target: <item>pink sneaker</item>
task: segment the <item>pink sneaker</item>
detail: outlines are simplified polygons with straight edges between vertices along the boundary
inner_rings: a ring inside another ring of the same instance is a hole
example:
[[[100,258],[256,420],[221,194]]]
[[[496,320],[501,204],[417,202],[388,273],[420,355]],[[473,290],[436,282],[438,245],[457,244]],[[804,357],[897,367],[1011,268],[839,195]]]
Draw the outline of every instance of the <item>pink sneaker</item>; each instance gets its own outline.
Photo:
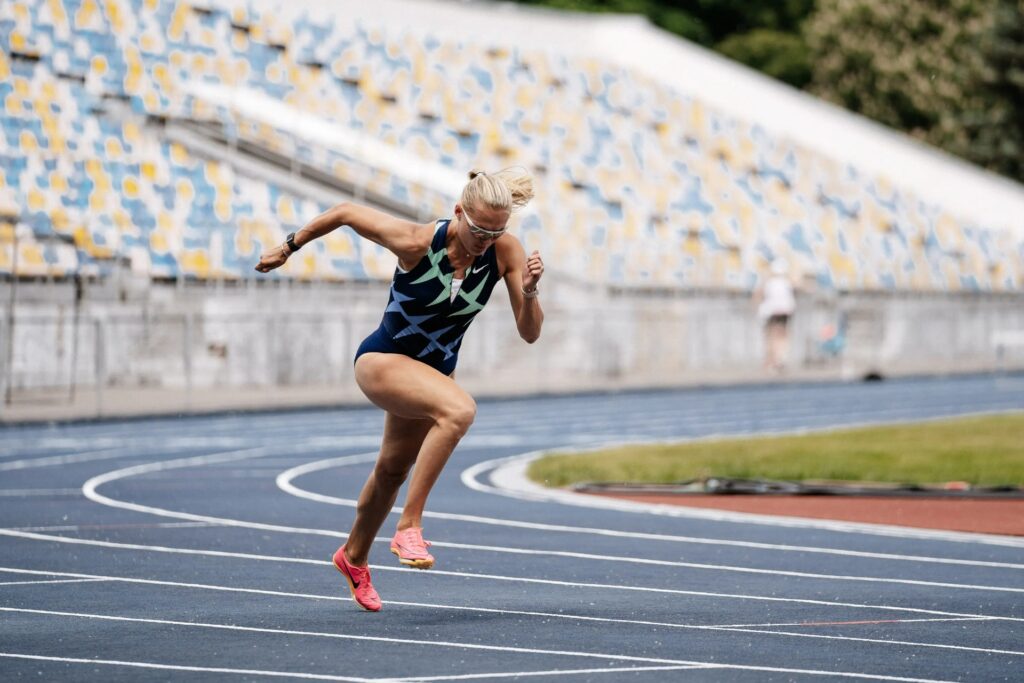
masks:
[[[345,546],[344,545],[333,555],[333,562],[336,567],[346,579],[349,585],[351,593],[356,603],[366,611],[379,611],[382,605],[379,595],[372,585],[370,577],[370,571],[368,567],[360,567],[350,564],[345,557]]]
[[[405,530],[396,532],[391,542],[390,551],[399,557],[400,564],[419,569],[430,569],[434,563],[434,557],[426,551],[430,545],[429,541],[424,541],[421,527],[411,527]]]

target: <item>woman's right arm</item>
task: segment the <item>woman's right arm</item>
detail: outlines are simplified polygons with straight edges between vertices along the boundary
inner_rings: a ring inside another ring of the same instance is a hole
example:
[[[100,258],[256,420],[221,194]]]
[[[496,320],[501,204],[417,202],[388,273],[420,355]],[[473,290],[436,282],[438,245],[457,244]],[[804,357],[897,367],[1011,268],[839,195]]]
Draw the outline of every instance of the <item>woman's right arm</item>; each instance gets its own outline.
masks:
[[[428,226],[397,218],[372,208],[346,202],[342,202],[314,218],[296,233],[293,240],[298,248],[342,226],[348,226],[361,236],[383,246],[396,255],[402,263],[416,263],[421,257],[429,242],[424,243],[424,236],[432,234]],[[265,250],[255,270],[262,272],[267,272],[284,264],[292,252],[285,243]]]

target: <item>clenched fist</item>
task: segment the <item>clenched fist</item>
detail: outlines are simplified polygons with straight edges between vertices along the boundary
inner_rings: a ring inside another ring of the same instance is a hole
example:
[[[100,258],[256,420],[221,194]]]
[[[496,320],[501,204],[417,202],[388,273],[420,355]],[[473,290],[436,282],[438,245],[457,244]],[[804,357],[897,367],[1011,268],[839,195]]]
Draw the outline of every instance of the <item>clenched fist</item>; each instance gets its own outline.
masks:
[[[535,290],[540,279],[544,271],[544,266],[539,251],[536,250],[528,257],[523,275],[523,288],[526,292]]]

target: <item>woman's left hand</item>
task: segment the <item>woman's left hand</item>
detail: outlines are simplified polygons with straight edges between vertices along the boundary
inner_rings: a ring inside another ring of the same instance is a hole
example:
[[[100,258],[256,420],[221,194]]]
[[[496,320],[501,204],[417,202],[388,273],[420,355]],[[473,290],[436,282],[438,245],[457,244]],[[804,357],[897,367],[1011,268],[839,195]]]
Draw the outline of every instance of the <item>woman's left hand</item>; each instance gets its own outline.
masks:
[[[265,273],[284,265],[291,253],[286,245],[282,244],[268,249],[263,252],[259,263],[255,266],[255,270]]]
[[[528,257],[523,275],[523,289],[527,291],[531,291],[537,288],[537,285],[544,271],[544,266],[539,251],[535,251]]]

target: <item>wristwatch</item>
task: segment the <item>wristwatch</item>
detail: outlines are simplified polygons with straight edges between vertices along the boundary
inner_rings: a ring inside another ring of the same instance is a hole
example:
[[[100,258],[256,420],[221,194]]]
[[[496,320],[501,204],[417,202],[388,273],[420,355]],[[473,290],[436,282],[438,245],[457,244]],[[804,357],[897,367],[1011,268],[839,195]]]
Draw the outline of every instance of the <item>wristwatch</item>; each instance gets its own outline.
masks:
[[[285,242],[292,253],[296,252],[301,248],[295,243],[294,238],[296,233],[294,232],[287,235]]]

